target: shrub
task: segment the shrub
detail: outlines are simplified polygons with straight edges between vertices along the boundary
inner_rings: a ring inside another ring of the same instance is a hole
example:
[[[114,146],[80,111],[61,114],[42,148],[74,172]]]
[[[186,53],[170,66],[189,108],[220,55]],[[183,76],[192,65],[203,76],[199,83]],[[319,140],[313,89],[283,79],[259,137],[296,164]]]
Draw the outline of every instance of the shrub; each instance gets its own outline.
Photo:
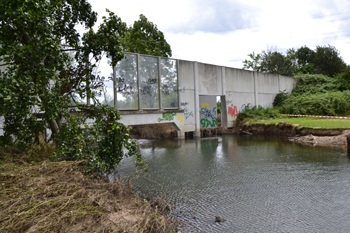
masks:
[[[260,106],[257,107],[257,106],[252,107],[250,107],[249,103],[248,105],[241,113],[240,111],[236,119],[236,122],[241,123],[239,122],[250,120],[255,120],[253,121],[260,120],[264,120],[274,118],[272,119],[277,118],[281,117],[281,116],[278,110],[273,108],[264,108]]]
[[[297,80],[296,86],[293,90],[291,94],[293,96],[312,94],[321,93],[325,93],[331,91],[339,91],[340,85],[339,80],[325,76],[326,75],[317,74],[313,75],[309,74],[305,74],[301,75],[294,76]]]
[[[285,90],[283,91],[281,93],[281,91],[277,94],[276,95],[274,99],[273,104],[274,107],[278,107],[282,105],[285,99],[287,99],[289,95],[289,93]]]
[[[305,95],[291,96],[285,100],[283,105],[279,109],[281,113],[288,114],[316,115],[346,115],[350,114],[350,91],[346,91],[342,92],[338,91],[334,92],[311,94]]]
[[[130,139],[130,128],[119,122],[120,118],[119,112],[114,108],[104,105],[90,106],[83,112],[73,115],[62,124],[62,128],[57,136],[57,150],[54,155],[54,159],[71,161],[86,160],[85,172],[94,173],[100,175],[115,169],[123,157],[135,155],[137,159],[136,166],[143,167],[145,162],[140,155],[136,144],[136,140]],[[83,124],[88,119],[92,120],[91,124]]]

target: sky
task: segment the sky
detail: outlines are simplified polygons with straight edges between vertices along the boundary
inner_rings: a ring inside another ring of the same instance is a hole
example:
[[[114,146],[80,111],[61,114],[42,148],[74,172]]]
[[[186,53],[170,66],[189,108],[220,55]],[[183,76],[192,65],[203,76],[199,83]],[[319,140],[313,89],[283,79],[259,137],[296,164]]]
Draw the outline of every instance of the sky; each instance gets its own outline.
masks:
[[[171,46],[173,58],[236,68],[242,68],[244,59],[248,59],[248,54],[253,52],[259,53],[267,49],[273,49],[283,53],[290,48],[297,49],[305,45],[312,49],[318,46],[331,45],[336,47],[344,61],[350,66],[350,0],[241,0],[178,0],[174,1],[158,0],[89,0],[93,10],[99,13],[97,25],[102,22],[102,15],[107,16],[106,8],[113,12],[130,26],[139,19],[139,15],[143,14],[163,32],[167,41]]]

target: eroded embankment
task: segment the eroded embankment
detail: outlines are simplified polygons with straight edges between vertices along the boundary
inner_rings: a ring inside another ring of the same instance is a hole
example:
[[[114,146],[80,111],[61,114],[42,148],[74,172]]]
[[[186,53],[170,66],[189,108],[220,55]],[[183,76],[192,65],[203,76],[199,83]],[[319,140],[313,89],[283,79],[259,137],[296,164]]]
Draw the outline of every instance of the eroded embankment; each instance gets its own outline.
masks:
[[[134,196],[129,187],[118,181],[110,183],[95,180],[88,176],[82,174],[79,170],[79,162],[45,162],[38,164],[24,163],[5,163],[0,160],[0,232],[177,232],[175,224],[161,212],[164,201],[159,199],[149,202]]]
[[[350,134],[350,130],[346,129],[332,129],[310,128],[301,127],[298,125],[286,122],[280,122],[276,124],[245,124],[241,126],[241,131],[255,135],[281,135],[289,137],[290,141],[301,143],[308,143],[316,145],[333,146],[344,146],[347,142],[346,136]]]

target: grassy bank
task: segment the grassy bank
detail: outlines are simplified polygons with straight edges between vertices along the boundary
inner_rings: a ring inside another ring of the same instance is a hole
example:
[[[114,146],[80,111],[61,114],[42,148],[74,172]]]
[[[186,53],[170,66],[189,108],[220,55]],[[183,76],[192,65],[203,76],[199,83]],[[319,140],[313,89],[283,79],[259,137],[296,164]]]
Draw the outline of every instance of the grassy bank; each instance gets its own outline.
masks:
[[[346,129],[350,128],[350,120],[334,119],[311,118],[305,118],[300,117],[296,118],[279,118],[268,120],[257,120],[249,122],[251,124],[265,123],[266,124],[275,124],[281,122],[288,122],[293,124],[297,124],[301,127],[310,128],[333,129]]]
[[[170,207],[162,200],[145,201],[133,194],[129,185],[122,184],[119,180],[110,183],[102,180],[95,180],[83,174],[79,169],[80,162],[52,162],[48,160],[42,160],[44,156],[37,154],[37,156],[13,156],[10,160],[8,156],[0,157],[0,232],[176,232],[176,225],[164,215],[164,210]]]

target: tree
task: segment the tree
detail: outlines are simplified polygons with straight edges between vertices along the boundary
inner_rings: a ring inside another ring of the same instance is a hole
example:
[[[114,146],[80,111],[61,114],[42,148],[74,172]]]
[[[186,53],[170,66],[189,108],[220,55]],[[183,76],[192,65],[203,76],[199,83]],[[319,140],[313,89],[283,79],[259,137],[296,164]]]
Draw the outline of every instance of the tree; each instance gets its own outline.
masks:
[[[337,74],[340,73],[346,69],[346,64],[340,56],[338,50],[333,46],[327,45],[329,46],[318,46],[316,47],[315,58],[315,68],[317,73],[326,75],[332,77]]]
[[[290,76],[294,75],[293,64],[289,57],[282,54],[282,53],[275,51],[271,49],[267,49],[260,54],[255,55],[254,52],[248,55],[251,59],[252,60],[247,60],[243,61],[244,65],[243,64],[243,69],[251,68],[252,69],[261,72],[268,72],[274,74],[278,74]]]
[[[24,1],[2,0],[0,4],[0,63],[3,69],[0,73],[0,115],[5,117],[5,137],[8,141],[13,138],[19,147],[26,148],[47,126],[51,129],[53,137],[59,139],[58,146],[62,148],[69,137],[78,144],[84,140],[81,136],[82,134],[73,134],[74,119],[78,116],[82,119],[87,119],[80,114],[72,116],[69,112],[69,106],[78,106],[93,119],[104,119],[94,125],[95,138],[98,145],[106,140],[113,141],[118,144],[118,138],[123,138],[122,143],[126,148],[133,146],[135,142],[130,142],[121,135],[127,133],[126,127],[120,126],[118,114],[113,108],[100,108],[97,100],[97,106],[80,106],[77,101],[87,97],[94,98],[98,89],[103,84],[100,79],[92,74],[94,64],[89,63],[89,57],[91,53],[95,61],[99,60],[103,51],[107,52],[113,66],[124,57],[121,40],[125,35],[127,28],[120,18],[107,10],[109,14],[96,32],[91,29],[97,18],[97,13],[91,10],[91,5],[85,0],[54,0],[46,1],[38,0]],[[94,157],[96,161],[114,165],[113,161],[107,161],[103,159],[103,152],[95,152]],[[75,27],[78,23],[84,25],[89,31],[81,38]],[[107,131],[116,133],[110,138],[106,138]],[[75,59],[74,63],[69,53],[75,50]],[[85,122],[77,120],[79,128]],[[124,155],[118,150],[119,155]],[[97,132],[101,137],[96,136]]]
[[[247,59],[243,61],[243,69],[252,69],[254,71],[258,71],[262,72],[265,71],[262,66],[261,63],[262,63],[262,59],[261,54],[256,54],[256,56],[254,52],[248,54],[251,60],[247,60]]]
[[[333,46],[327,45],[329,46],[317,46],[315,51],[311,50],[307,46],[303,46],[296,50],[293,48],[287,50],[286,55],[276,51],[269,49],[259,54],[255,55],[254,52],[247,55],[252,59],[243,61],[243,69],[251,69],[262,72],[267,72],[275,74],[279,74],[289,76],[293,76],[298,73],[311,74],[317,73],[329,76],[333,76],[338,73],[341,73],[346,67],[346,65],[340,56],[338,50]]]
[[[145,16],[141,14],[139,20],[134,22],[133,26],[128,29],[126,36],[124,40],[125,51],[128,52],[143,54],[157,56],[167,57],[171,57],[172,54],[170,46],[165,39],[163,32],[158,29],[156,25],[149,21]]]

